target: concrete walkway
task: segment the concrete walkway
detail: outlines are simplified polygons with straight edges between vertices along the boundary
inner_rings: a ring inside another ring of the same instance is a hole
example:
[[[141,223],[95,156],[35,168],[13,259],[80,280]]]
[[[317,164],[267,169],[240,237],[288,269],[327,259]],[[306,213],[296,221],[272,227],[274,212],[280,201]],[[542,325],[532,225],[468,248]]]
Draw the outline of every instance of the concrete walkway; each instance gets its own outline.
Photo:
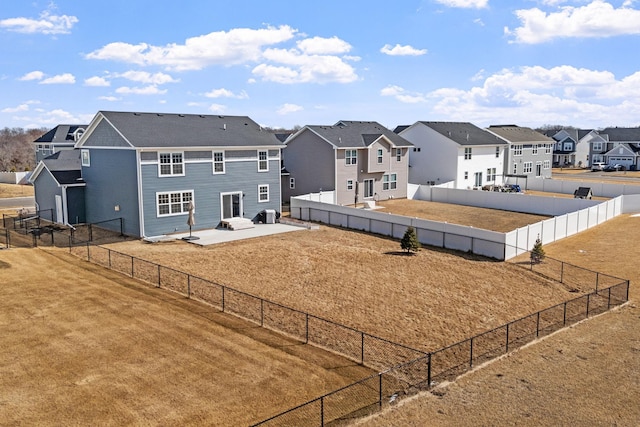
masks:
[[[192,232],[192,236],[199,238],[196,240],[185,240],[191,243],[203,246],[232,241],[277,234],[289,232],[307,230],[307,227],[290,225],[277,223],[278,224],[257,224],[252,228],[239,230],[217,229],[198,230]],[[181,239],[189,236],[189,233],[182,233],[172,234],[167,238]]]

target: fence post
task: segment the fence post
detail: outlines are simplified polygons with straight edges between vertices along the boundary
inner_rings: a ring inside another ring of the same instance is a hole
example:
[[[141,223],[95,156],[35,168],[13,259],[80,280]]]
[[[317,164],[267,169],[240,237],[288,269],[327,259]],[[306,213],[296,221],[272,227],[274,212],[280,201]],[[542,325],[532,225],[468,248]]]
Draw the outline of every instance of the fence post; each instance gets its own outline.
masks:
[[[225,286],[222,286],[222,292],[221,311],[224,312],[225,310]]]
[[[473,336],[470,340],[470,356],[469,367],[472,368],[473,366],[473,342],[474,338]]]
[[[134,258],[135,257],[131,256],[131,276],[133,279],[134,275]]]
[[[611,297],[611,287],[609,287],[608,290],[608,310],[610,309]]]
[[[161,285],[161,267],[158,263],[158,286],[160,289]]]
[[[539,337],[539,333],[540,317],[540,311],[538,311],[537,314],[536,335],[536,337]]]
[[[383,391],[382,382],[383,384],[382,377],[383,373],[379,373],[379,408],[382,408],[382,403]]]
[[[428,353],[427,370],[428,370],[427,375],[427,380],[428,384],[427,385],[427,389],[430,389],[431,387],[432,366],[432,352]]]
[[[599,272],[596,272],[596,293],[598,292],[599,280]]]
[[[123,218],[121,217],[119,218],[120,222],[120,235],[123,236],[124,236],[123,227]]]
[[[305,336],[305,344],[307,344],[309,340],[309,314],[307,313],[305,313],[306,317]]]
[[[109,248],[108,251],[108,263],[110,270],[112,267],[111,255],[111,251]]]
[[[92,226],[91,222],[88,226],[89,236],[89,241],[90,241],[94,240],[92,238]]]
[[[567,307],[567,303],[565,300],[564,304],[563,321],[563,326],[566,326],[566,319]]]
[[[587,298],[586,311],[586,317],[589,317],[589,313],[590,299],[590,295],[592,294],[587,294]]]
[[[629,292],[630,282],[628,279],[626,282],[626,300],[624,301],[628,301],[629,299]]]
[[[190,298],[191,294],[191,274],[187,275],[188,282],[187,293],[187,298],[191,299]]]
[[[89,242],[87,242],[87,260],[90,261],[90,255]]]
[[[364,336],[364,332],[361,332],[361,364],[364,365],[364,340],[365,340]]]
[[[323,427],[324,427],[324,397],[323,395],[320,399],[320,425]]]
[[[563,283],[564,265],[564,262],[561,262],[561,272],[560,283]]]
[[[260,311],[261,312],[260,325],[261,327],[264,326],[264,299],[261,298],[260,300],[261,304]]]
[[[508,353],[509,345],[509,323],[507,323],[506,328],[506,349],[505,353]]]

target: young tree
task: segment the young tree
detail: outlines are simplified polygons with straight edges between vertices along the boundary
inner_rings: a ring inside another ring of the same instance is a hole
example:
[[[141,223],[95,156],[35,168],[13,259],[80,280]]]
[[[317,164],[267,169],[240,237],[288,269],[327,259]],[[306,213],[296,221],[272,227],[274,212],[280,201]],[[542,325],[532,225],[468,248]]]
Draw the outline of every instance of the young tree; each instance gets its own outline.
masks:
[[[401,241],[401,248],[409,253],[413,252],[417,252],[421,248],[421,244],[418,240],[417,235],[415,229],[411,226],[409,226],[406,231]]]
[[[536,264],[541,262],[544,258],[545,256],[545,252],[542,246],[542,243],[539,236],[538,236],[531,251],[530,256],[531,262]]]

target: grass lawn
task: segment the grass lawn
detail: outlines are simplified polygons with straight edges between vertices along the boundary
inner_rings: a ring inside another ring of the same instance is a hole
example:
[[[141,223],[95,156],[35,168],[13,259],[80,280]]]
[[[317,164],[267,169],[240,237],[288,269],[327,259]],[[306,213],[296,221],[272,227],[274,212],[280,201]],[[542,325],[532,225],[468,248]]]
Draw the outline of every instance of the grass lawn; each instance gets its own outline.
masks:
[[[34,196],[34,187],[30,185],[24,185],[10,184],[0,183],[0,198],[28,197]]]

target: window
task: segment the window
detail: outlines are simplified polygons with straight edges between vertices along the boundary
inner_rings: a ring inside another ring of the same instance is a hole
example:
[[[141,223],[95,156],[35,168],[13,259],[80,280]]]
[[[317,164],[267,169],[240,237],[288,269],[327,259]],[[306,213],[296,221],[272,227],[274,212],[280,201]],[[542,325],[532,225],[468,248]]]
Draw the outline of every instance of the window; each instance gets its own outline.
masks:
[[[347,180],[347,190],[353,190],[353,180]]]
[[[495,153],[495,157],[498,158],[500,157],[500,147],[496,147]]]
[[[291,189],[295,189],[295,178],[290,178],[289,181],[289,188]]]
[[[514,155],[517,156],[522,156],[523,145],[518,144],[511,146],[513,147]]]
[[[269,185],[267,184],[265,185],[259,185],[258,188],[258,201],[261,202],[268,202],[269,200]]]
[[[524,162],[523,165],[523,172],[524,174],[528,174],[532,172],[532,162]]]
[[[572,151],[573,149],[573,144],[570,142],[565,142],[564,144],[563,151]]]
[[[224,163],[224,152],[214,152],[213,155],[213,173],[216,174],[223,173],[225,172]]]
[[[464,180],[468,180],[468,171],[465,171],[464,174]]]
[[[552,151],[552,146],[554,145],[550,144],[545,144],[545,152],[546,154],[550,154]]]
[[[539,146],[535,144],[533,144],[532,147],[532,153],[533,155],[537,155],[538,153],[538,148]]]
[[[397,148],[396,151],[396,161],[400,162],[402,159],[402,150],[401,148]]]
[[[89,167],[90,167],[90,154],[89,150],[85,149],[82,149],[81,152],[81,162],[82,166]]]
[[[472,157],[472,148],[470,147],[465,147],[464,152],[464,159],[467,160],[471,159]]]
[[[543,163],[543,168],[546,169],[550,169],[550,162],[549,160],[545,160]]]
[[[512,172],[515,176],[517,173],[517,169],[518,171],[517,164],[518,163],[514,163],[513,166],[513,172]]]
[[[382,149],[378,149],[377,152],[377,162],[378,164],[382,164],[383,162],[383,151]]]
[[[383,175],[383,190],[392,190],[397,188],[397,174],[387,174]]]
[[[593,151],[601,151],[602,149],[602,143],[600,142],[594,142],[593,145]]]
[[[496,168],[487,168],[487,180],[488,182],[492,182],[495,181],[496,177]]]
[[[356,165],[357,161],[357,150],[346,150],[345,153],[345,159],[346,165]]]
[[[413,151],[415,152],[419,152],[421,151],[421,147],[413,147]]]
[[[160,176],[184,175],[183,160],[183,153],[159,153],[159,164]]]
[[[263,172],[268,171],[268,152],[266,151],[258,151],[258,170],[259,172]]]
[[[157,216],[168,216],[188,213],[189,202],[193,200],[193,191],[189,189],[189,191],[157,193]]]

